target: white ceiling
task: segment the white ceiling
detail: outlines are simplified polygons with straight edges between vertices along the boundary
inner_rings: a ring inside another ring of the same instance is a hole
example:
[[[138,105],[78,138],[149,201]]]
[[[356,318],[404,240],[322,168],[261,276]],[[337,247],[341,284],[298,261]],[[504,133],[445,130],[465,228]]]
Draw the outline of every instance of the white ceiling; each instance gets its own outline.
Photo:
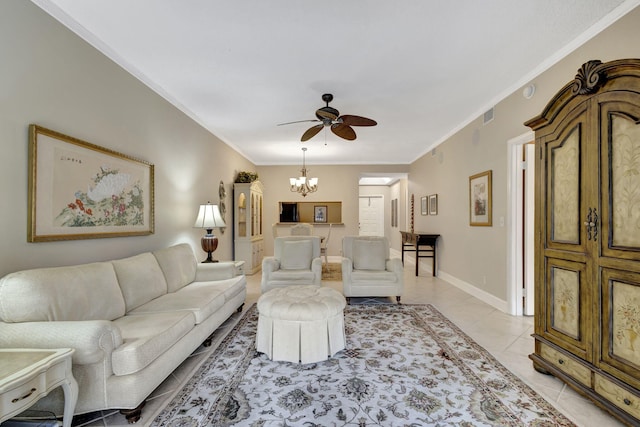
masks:
[[[639,4],[640,0],[406,0],[399,2],[384,0],[325,0],[321,2],[298,0],[31,0],[257,165],[299,164],[302,158],[300,136],[313,122],[276,126],[280,123],[314,118],[315,110],[323,106],[321,95],[328,92],[335,96],[331,105],[342,113],[364,116],[378,121],[376,127],[355,127],[358,138],[350,143],[324,131],[305,143],[307,164],[409,164],[509,94],[520,89],[543,70]]]

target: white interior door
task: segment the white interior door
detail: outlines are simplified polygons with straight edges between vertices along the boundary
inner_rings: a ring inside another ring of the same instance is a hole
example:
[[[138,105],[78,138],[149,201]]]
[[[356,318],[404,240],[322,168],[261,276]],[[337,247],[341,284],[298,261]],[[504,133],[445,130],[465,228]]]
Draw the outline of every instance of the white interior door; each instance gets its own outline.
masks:
[[[529,143],[524,146],[525,151],[524,172],[523,185],[524,183],[524,207],[523,212],[524,216],[523,245],[523,272],[524,298],[523,315],[534,315],[534,285],[535,273],[534,269],[535,235],[534,229],[535,181],[535,144]]]
[[[384,236],[384,196],[380,195],[374,196],[360,196],[359,201],[359,235],[368,236]]]

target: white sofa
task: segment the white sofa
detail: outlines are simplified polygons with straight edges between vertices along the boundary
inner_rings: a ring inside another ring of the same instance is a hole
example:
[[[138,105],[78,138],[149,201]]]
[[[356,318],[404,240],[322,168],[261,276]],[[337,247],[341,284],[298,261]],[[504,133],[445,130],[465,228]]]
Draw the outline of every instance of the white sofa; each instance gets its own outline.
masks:
[[[246,297],[246,277],[236,276],[233,262],[199,264],[189,244],[179,245],[118,260],[63,267],[35,269],[12,273],[0,279],[0,348],[75,348],[72,370],[80,388],[75,414],[111,408],[121,409],[131,423],[137,421],[146,397],[198,347],[235,311],[241,311]],[[63,409],[63,394],[58,388],[33,408],[61,414]]]

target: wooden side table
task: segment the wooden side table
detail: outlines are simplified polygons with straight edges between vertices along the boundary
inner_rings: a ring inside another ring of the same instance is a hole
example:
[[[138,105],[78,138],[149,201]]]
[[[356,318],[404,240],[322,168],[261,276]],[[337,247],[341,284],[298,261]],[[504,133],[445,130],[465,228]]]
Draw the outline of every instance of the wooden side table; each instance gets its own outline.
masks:
[[[418,277],[419,267],[419,258],[432,258],[432,275],[436,277],[436,262],[437,248],[436,244],[439,234],[415,232],[400,231],[402,238],[402,261],[404,265],[404,255],[405,251],[416,253],[415,274]],[[429,248],[424,248],[425,246]]]
[[[75,350],[66,348],[67,349],[0,349],[0,423],[26,410],[56,387],[62,386],[64,395],[63,427],[70,427],[73,416],[78,395],[78,385],[72,374],[72,362],[71,357]]]

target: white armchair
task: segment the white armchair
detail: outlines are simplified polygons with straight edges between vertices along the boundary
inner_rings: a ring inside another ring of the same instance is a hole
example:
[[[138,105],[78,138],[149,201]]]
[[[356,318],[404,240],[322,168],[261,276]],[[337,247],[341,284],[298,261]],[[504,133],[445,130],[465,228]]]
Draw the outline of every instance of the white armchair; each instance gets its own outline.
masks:
[[[343,250],[342,267],[343,293],[349,303],[350,297],[362,297],[373,296],[377,297],[388,296],[395,296],[399,304],[403,291],[403,266],[400,258],[390,258],[389,243],[387,237],[371,236],[345,236],[342,242]]]
[[[320,256],[320,236],[283,236],[274,238],[274,255],[263,258],[261,289],[262,293],[275,288],[296,285],[321,285],[322,267],[322,260]]]

